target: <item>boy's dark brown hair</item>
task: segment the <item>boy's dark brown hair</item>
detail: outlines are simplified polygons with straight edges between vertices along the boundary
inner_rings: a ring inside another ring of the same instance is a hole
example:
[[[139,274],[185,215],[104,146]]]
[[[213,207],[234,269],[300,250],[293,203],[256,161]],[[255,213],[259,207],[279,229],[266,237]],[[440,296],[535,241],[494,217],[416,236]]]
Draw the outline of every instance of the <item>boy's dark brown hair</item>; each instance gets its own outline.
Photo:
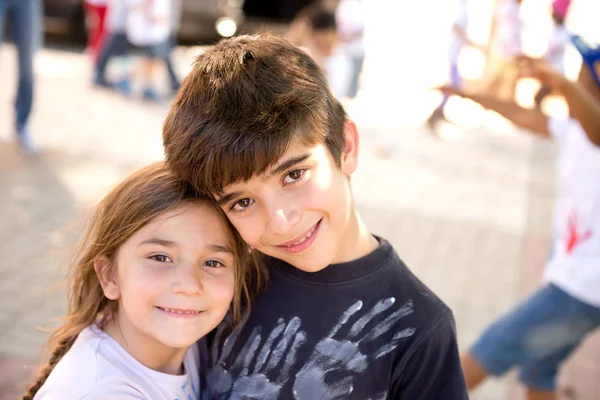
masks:
[[[219,196],[226,185],[247,180],[264,172],[281,158],[293,140],[298,139],[308,146],[325,143],[339,168],[345,142],[344,135],[345,111],[339,101],[332,95],[325,77],[316,63],[304,52],[285,40],[269,35],[242,36],[222,41],[196,58],[191,72],[185,80],[171,108],[164,124],[163,137],[167,163],[179,177],[189,182],[198,190],[208,191],[208,195]]]

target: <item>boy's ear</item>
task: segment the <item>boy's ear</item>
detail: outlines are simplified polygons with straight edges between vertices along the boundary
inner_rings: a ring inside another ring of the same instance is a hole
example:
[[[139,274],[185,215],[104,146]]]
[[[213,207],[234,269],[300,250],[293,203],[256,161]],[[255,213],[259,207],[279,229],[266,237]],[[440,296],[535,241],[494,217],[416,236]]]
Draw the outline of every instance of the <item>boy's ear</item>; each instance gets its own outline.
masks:
[[[104,293],[107,298],[111,300],[117,300],[120,296],[120,292],[115,273],[115,268],[113,268],[112,264],[109,258],[105,256],[101,256],[94,261],[94,269],[98,278]]]
[[[358,165],[359,143],[359,135],[358,130],[354,122],[350,120],[347,120],[344,125],[345,146],[341,155],[341,171],[346,175],[352,174],[356,169]]]

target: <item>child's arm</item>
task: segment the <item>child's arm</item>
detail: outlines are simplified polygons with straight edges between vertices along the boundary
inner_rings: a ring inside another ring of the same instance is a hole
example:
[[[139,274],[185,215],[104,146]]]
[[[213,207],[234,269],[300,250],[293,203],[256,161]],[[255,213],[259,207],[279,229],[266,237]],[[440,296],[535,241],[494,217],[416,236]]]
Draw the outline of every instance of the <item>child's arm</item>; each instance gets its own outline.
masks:
[[[590,141],[595,145],[600,146],[600,105],[593,96],[578,83],[565,80],[564,84],[560,89],[569,107],[569,111],[572,118],[576,119],[580,123],[587,135]]]
[[[455,95],[472,100],[487,109],[493,110],[509,120],[519,127],[532,131],[545,137],[550,137],[550,133],[548,127],[548,117],[541,112],[535,109],[530,109],[524,108],[511,101],[506,101],[498,99],[496,97],[483,94],[468,93],[451,86],[442,86],[438,88],[443,94]]]
[[[522,58],[523,75],[536,78],[546,85],[562,94],[569,108],[570,116],[581,124],[590,141],[596,145],[600,146],[600,104],[582,85],[577,82],[570,81],[552,67],[550,63],[544,60],[540,60],[528,58]],[[585,64],[582,68],[586,68]]]

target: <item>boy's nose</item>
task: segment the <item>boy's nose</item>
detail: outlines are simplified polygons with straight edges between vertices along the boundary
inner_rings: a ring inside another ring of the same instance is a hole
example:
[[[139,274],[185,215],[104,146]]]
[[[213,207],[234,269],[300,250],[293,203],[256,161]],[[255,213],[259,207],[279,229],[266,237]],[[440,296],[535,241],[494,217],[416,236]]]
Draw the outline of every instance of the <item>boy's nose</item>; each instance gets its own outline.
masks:
[[[269,213],[269,223],[271,231],[276,234],[281,235],[288,233],[293,226],[299,221],[299,212],[289,209],[278,208]]]

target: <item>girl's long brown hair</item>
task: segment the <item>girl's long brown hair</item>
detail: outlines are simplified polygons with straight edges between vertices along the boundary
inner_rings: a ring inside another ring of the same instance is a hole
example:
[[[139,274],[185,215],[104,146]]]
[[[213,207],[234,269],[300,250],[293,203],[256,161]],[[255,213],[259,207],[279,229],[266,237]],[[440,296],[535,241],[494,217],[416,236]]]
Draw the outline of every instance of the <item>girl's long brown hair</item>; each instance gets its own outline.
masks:
[[[117,302],[105,297],[94,267],[95,260],[101,256],[106,256],[113,262],[120,246],[138,230],[163,213],[187,203],[211,203],[209,199],[202,197],[188,184],[181,181],[161,162],[146,167],[132,174],[117,186],[101,201],[93,215],[82,239],[75,251],[67,278],[68,313],[63,324],[52,332],[47,343],[49,355],[47,363],[22,399],[31,400],[44,383],[55,366],[71,347],[82,330],[94,323],[111,316],[116,310]],[[235,259],[235,288],[232,307],[234,321],[239,321],[243,309],[249,306],[251,298],[260,288],[267,275],[255,259],[251,257],[247,246],[235,231],[221,211],[217,208],[227,225]]]

